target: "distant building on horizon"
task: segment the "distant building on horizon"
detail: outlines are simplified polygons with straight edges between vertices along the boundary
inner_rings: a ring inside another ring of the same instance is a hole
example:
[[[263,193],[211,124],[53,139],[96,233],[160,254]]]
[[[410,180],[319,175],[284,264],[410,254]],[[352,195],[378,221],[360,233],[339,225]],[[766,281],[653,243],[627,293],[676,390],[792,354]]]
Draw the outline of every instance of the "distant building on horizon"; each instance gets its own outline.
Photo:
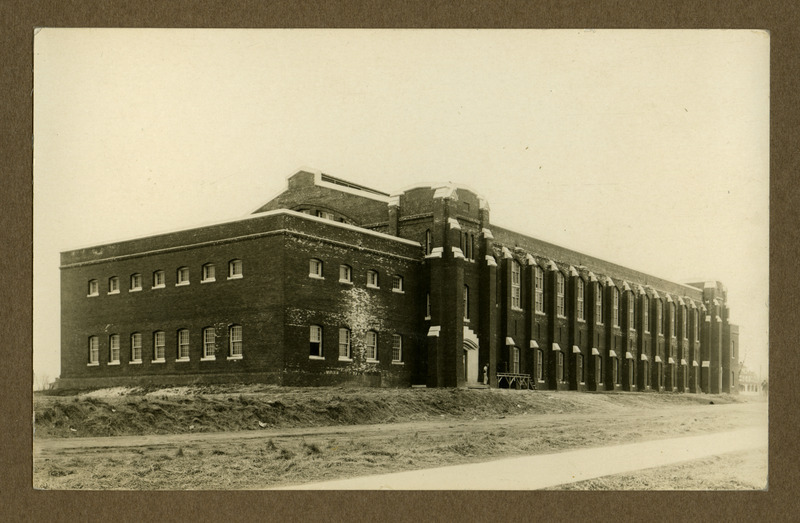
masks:
[[[417,385],[436,387],[483,386],[485,368],[489,387],[527,387],[552,390],[599,390],[709,392],[738,392],[738,326],[730,324],[725,285],[717,281],[677,284],[491,224],[489,204],[472,190],[452,184],[415,187],[392,195],[308,169],[290,176],[286,190],[244,218],[186,230],[61,252],[61,388],[241,381],[296,385],[346,384],[399,387]]]

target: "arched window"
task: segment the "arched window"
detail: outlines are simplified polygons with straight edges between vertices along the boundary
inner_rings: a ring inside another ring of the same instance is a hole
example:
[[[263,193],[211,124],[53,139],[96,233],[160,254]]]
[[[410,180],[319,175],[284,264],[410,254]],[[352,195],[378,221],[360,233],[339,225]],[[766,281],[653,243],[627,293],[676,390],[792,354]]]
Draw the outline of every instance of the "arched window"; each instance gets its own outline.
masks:
[[[152,281],[153,288],[165,288],[165,275],[163,270],[157,270],[153,272],[153,283]]]
[[[232,325],[228,327],[229,349],[229,358],[242,358],[243,354],[242,327],[241,325]]]
[[[323,262],[318,259],[313,258],[309,260],[309,277],[316,278],[323,278]]]
[[[309,340],[310,344],[310,357],[315,358],[321,358],[323,355],[322,332],[322,327],[318,325],[311,325],[310,328]]]
[[[238,259],[233,260],[229,261],[228,268],[228,279],[237,279],[243,277],[243,265],[242,260]]]
[[[369,361],[377,361],[377,333],[374,331],[368,331],[365,336],[366,358]]]
[[[90,296],[98,296],[99,294],[99,287],[97,279],[93,279],[88,281],[88,290],[87,295]]]
[[[215,282],[215,266],[211,263],[207,263],[202,266],[202,276],[201,283],[210,282]]]
[[[177,269],[176,278],[177,280],[176,285],[187,285],[190,283],[189,274],[189,267],[182,267]]]
[[[513,309],[521,309],[521,276],[520,265],[516,260],[512,260],[511,265],[511,305]]]
[[[114,294],[119,293],[119,278],[115,276],[113,276],[109,278],[108,283],[108,294]]]
[[[142,290],[142,283],[141,274],[135,273],[130,276],[130,287],[129,291],[138,291]]]

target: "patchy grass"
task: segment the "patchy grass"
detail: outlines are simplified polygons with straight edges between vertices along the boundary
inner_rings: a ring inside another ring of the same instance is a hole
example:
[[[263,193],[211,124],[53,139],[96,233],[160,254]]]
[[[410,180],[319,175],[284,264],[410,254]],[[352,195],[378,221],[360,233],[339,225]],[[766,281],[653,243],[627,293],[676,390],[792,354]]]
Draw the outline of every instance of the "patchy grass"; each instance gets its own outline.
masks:
[[[439,389],[292,388],[251,385],[209,385],[203,386],[143,389],[118,387],[71,395],[34,395],[35,438],[50,438],[188,433],[406,422],[441,418],[454,419],[476,419],[523,414],[556,414],[590,412],[597,410],[621,411],[633,408],[661,408],[678,405],[721,404],[742,401],[737,396],[713,395],[634,393],[573,393],[538,391]]]

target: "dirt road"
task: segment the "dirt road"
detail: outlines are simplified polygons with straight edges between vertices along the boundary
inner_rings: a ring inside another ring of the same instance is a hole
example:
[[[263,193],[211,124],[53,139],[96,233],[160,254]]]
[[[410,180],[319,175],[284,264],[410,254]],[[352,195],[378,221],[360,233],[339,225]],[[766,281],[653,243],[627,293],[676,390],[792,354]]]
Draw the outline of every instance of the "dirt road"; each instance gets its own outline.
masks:
[[[446,465],[481,462],[501,458],[551,453],[570,449],[596,447],[743,429],[766,428],[766,403],[740,403],[736,404],[606,410],[598,413],[524,414],[467,420],[446,418],[402,423],[212,433],[55,439],[39,439],[34,442],[34,486],[39,488],[172,489],[194,489],[259,488],[281,486],[383,473],[439,467]]]

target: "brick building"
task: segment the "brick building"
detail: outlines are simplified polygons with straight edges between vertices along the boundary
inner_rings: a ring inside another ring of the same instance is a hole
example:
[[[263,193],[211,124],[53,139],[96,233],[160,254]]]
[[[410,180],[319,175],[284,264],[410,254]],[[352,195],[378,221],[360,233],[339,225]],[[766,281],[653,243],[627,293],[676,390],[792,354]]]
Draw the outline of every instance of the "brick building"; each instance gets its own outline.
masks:
[[[485,373],[489,385],[547,389],[706,392],[735,392],[739,329],[730,323],[725,288],[720,282],[678,284],[532,238],[491,224],[488,203],[473,191],[453,185],[417,187],[392,195],[303,169],[289,178],[287,189],[246,218],[188,230],[63,252],[61,256],[61,388],[147,383],[173,384],[212,381],[253,381],[294,385],[353,383],[362,385],[452,387],[483,383]]]

